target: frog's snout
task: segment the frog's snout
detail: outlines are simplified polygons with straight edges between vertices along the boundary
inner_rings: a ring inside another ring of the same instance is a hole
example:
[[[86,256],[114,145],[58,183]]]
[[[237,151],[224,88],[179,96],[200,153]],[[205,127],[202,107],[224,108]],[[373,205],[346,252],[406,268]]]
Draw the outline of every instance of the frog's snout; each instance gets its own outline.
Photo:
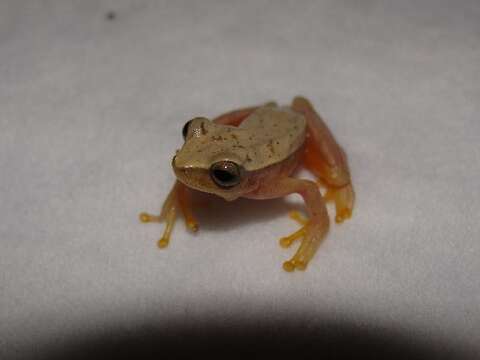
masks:
[[[175,155],[174,155],[171,162],[172,168],[177,179],[184,179],[187,177],[186,170],[187,169],[182,168],[177,166],[176,161],[177,156]]]

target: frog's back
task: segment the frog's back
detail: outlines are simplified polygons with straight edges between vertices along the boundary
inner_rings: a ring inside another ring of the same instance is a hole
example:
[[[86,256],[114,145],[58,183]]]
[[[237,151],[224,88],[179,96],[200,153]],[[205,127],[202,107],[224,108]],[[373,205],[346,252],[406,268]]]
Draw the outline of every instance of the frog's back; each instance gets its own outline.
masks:
[[[243,121],[238,128],[248,130],[250,135],[246,144],[248,154],[246,168],[251,171],[261,169],[282,161],[286,159],[301,147],[304,143],[306,131],[306,120],[302,115],[293,111],[289,107],[265,106],[255,111]]]

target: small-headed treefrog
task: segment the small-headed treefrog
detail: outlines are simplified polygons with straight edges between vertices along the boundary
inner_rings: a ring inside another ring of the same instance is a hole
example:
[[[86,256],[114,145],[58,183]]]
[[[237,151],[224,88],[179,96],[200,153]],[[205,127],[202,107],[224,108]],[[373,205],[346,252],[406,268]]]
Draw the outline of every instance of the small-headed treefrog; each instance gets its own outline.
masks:
[[[252,199],[271,199],[297,193],[303,197],[309,217],[304,219],[298,212],[291,212],[291,217],[301,223],[302,227],[294,233],[279,240],[282,247],[289,247],[297,238],[302,240],[294,256],[283,264],[285,271],[304,270],[316,251],[329,229],[329,219],[325,201],[334,201],[336,208],[336,222],[340,223],[351,216],[354,203],[354,194],[345,153],[337,143],[329,129],[307,99],[297,96],[290,107],[279,107],[274,103],[237,110],[221,115],[212,121],[203,117],[197,117],[187,122],[183,128],[184,145],[171,160],[177,180],[164,204],[160,215],[140,214],[141,222],[166,222],[164,233],[158,243],[159,247],[167,247],[178,210],[183,214],[187,227],[194,232],[198,229],[198,223],[193,214],[190,192],[194,190],[217,195],[229,201],[242,197]],[[301,165],[312,172],[319,182],[292,177],[292,172]],[[324,197],[319,190],[319,183],[328,188]]]

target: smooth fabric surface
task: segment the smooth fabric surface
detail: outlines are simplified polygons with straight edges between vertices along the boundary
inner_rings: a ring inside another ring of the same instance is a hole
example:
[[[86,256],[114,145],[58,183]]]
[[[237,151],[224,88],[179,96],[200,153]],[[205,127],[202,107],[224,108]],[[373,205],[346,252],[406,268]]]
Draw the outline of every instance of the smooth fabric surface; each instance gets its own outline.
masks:
[[[316,325],[326,318],[363,326],[378,326],[402,332],[415,341],[426,341],[480,352],[480,1],[157,1],[0,1],[0,354],[22,354],[47,342],[60,344],[85,333],[95,334],[113,326],[132,331],[145,324],[177,321],[188,325],[210,320],[233,325],[240,319],[251,321],[299,318]],[[353,218],[343,225],[334,225],[306,272],[285,273],[280,266],[296,249],[281,249],[277,239],[297,229],[297,224],[287,217],[288,210],[302,203],[296,195],[285,200],[224,202],[217,199],[198,211],[201,229],[193,236],[178,221],[169,248],[161,251],[155,245],[164,225],[141,225],[137,219],[140,211],[158,211],[174,180],[169,161],[182,142],[181,129],[186,120],[199,115],[212,117],[229,110],[274,100],[287,105],[297,93],[309,97],[349,156],[357,200]]]

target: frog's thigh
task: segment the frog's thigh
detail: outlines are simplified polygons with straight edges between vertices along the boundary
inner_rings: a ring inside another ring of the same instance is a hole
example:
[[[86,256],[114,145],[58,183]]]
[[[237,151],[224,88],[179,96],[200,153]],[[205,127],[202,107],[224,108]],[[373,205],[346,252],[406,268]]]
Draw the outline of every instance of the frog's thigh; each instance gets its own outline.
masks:
[[[307,132],[305,161],[308,168],[329,185],[336,187],[340,187],[350,182],[350,177],[346,158],[343,151],[336,141],[325,123],[307,99],[301,97],[297,97],[293,100],[292,109],[304,115],[307,121]]]
[[[319,245],[329,229],[329,220],[326,206],[318,187],[316,183],[307,180],[292,178],[284,178],[272,184],[263,192],[262,197],[267,197],[272,198],[285,196],[289,194],[296,193],[300,194],[303,198],[309,215],[309,220],[302,228],[293,235],[294,238],[303,237],[302,241],[295,255],[288,261],[284,263],[284,269],[291,272],[295,269],[303,270],[314,255]]]
[[[343,151],[322,119],[314,109],[310,102],[304,98],[298,97],[293,100],[292,109],[303,114],[307,121],[307,135],[303,162],[305,167],[321,180],[328,187],[327,198],[335,201],[336,207],[336,221],[341,222],[351,216],[354,204],[354,192],[351,182],[347,159]]]
[[[303,162],[304,166],[320,179],[322,183],[327,186],[326,200],[334,201],[336,209],[335,222],[340,223],[351,217],[354,205],[355,195],[348,171],[338,173],[336,168],[331,168],[322,158],[322,156],[315,143],[311,142],[309,138],[306,144]],[[339,186],[338,187],[337,183],[344,184]]]

